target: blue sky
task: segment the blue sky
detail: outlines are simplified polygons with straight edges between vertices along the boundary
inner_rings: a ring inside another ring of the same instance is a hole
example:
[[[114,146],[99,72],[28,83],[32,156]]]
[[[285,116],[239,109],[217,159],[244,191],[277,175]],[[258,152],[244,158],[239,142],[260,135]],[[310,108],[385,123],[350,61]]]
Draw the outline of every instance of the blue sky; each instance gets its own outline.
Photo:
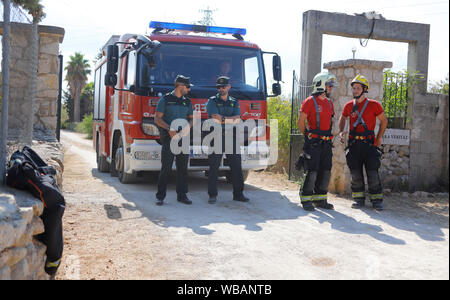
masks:
[[[214,10],[213,18],[217,26],[242,27],[247,29],[246,39],[257,44],[265,51],[273,51],[279,53],[283,62],[283,94],[288,95],[292,84],[292,70],[299,72],[300,66],[302,13],[308,10],[318,10],[351,14],[369,11],[376,11],[391,20],[431,24],[429,72],[429,80],[436,81],[444,79],[448,75],[449,57],[449,1],[429,0],[399,0],[395,2],[385,0],[371,1],[334,1],[326,0],[303,3],[284,0],[275,1],[244,1],[230,0],[226,1],[200,0],[183,1],[175,0],[170,1],[114,0],[80,0],[76,1],[64,0],[42,0],[47,15],[41,24],[63,27],[66,32],[64,41],[60,48],[66,60],[75,52],[82,52],[89,60],[93,60],[99,50],[112,34],[116,34],[149,32],[148,25],[151,20],[190,23],[200,20],[203,16],[200,10],[208,7]],[[352,48],[356,47],[356,58],[393,61],[393,71],[406,69],[408,44],[376,41],[369,41],[367,48],[360,47],[359,40],[332,36],[324,36],[322,63],[352,58]]]

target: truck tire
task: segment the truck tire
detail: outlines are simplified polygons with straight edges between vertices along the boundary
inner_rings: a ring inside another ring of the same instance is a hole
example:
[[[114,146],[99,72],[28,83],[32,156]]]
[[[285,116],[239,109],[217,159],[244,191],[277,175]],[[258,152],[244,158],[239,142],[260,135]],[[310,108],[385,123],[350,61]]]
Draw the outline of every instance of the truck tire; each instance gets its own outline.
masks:
[[[98,143],[98,137],[97,139],[96,147],[97,161],[97,168],[99,172],[104,173],[109,172],[110,170],[110,166],[106,159],[106,157],[100,154]]]
[[[116,150],[115,159],[115,163],[114,168],[116,169],[118,176],[119,179],[122,184],[127,184],[135,182],[136,178],[135,174],[129,174],[125,172],[124,171],[124,149],[122,139],[120,138],[118,146]]]

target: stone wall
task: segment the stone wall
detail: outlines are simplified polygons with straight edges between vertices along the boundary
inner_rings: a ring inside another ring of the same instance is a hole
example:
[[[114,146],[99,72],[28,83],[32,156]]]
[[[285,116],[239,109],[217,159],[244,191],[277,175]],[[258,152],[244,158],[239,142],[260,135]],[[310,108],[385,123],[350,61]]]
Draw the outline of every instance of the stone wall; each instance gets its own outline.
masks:
[[[31,144],[32,137],[29,133],[30,127],[44,135],[46,140],[55,140],[55,133],[57,121],[57,105],[59,86],[59,62],[58,58],[59,50],[59,45],[62,41],[64,36],[64,29],[58,27],[46,26],[39,26],[39,40],[38,73],[36,100],[34,107],[30,101],[30,77],[29,64],[31,60],[31,25],[18,23],[11,23],[11,50],[10,73],[10,91],[9,104],[8,129],[9,139],[28,144]],[[0,26],[0,35],[4,27]]]
[[[46,247],[40,242],[33,237],[44,232],[44,226],[39,216],[43,213],[44,207],[42,202],[27,192],[7,187],[0,186],[0,280],[11,279],[38,279],[45,280],[50,278],[44,271],[45,255]],[[56,180],[60,188],[62,188],[63,158],[63,153],[61,144],[57,143],[39,142],[34,142],[32,147],[41,157],[45,161],[56,168],[57,172]],[[9,143],[7,149],[8,159],[15,150],[23,148],[21,145]]]
[[[44,272],[45,256],[46,247],[40,242],[32,237],[44,232],[44,226],[42,221],[39,216],[43,213],[44,206],[40,201],[23,192],[7,188],[0,187],[0,280],[11,280],[48,279],[48,275]]]
[[[383,72],[385,68],[392,68],[392,62],[351,59],[349,60],[337,61],[324,64],[324,68],[336,76],[338,81],[339,85],[333,92],[332,97],[335,110],[335,120],[332,133],[335,135],[339,134],[338,122],[344,107],[347,102],[353,99],[351,82],[358,73],[366,77],[370,83],[370,89],[367,97],[381,102],[383,95]],[[346,163],[345,152],[346,145],[342,145],[339,139],[334,139],[333,158],[333,166],[329,189],[330,192],[338,194],[346,194],[351,193],[351,175]],[[347,139],[348,137],[348,121],[345,130]]]
[[[404,191],[408,190],[409,186],[410,154],[410,147],[408,146],[384,145],[383,149],[384,153],[382,157],[382,165],[380,171],[380,176],[382,180],[383,188],[392,191]]]

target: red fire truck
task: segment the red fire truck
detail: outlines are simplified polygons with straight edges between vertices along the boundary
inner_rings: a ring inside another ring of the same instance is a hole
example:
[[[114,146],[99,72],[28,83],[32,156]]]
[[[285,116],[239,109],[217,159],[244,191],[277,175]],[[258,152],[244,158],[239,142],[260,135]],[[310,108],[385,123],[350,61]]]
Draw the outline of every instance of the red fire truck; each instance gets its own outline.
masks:
[[[244,179],[250,170],[263,170],[268,166],[269,156],[268,146],[269,134],[267,123],[267,98],[281,94],[281,61],[278,54],[271,52],[263,52],[258,46],[243,39],[246,29],[191,25],[174,23],[151,22],[150,26],[154,31],[149,35],[126,34],[121,36],[113,36],[104,47],[104,56],[95,69],[94,123],[93,130],[93,142],[97,155],[97,164],[99,172],[110,172],[112,176],[118,176],[122,183],[129,183],[146,172],[152,172],[155,176],[161,168],[161,147],[159,139],[159,130],[154,121],[156,107],[160,97],[173,90],[175,77],[179,74],[190,77],[193,84],[189,97],[196,111],[201,111],[202,121],[207,120],[206,103],[209,97],[217,94],[216,81],[219,76],[225,75],[231,78],[231,95],[239,100],[242,120],[264,121],[263,126],[260,125],[245,134],[245,144],[241,147]],[[207,153],[200,151],[193,151],[200,146],[192,144],[189,165],[189,171],[208,171]],[[273,75],[272,96],[268,93],[263,57],[271,56]],[[229,166],[225,157],[221,164],[219,171],[229,181],[231,177]]]

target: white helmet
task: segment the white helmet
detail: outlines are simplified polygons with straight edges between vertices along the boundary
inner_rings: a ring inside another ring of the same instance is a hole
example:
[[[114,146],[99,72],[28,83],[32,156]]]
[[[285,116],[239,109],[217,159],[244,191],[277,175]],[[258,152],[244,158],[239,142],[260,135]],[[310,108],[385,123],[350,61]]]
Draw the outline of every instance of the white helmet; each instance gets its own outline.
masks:
[[[318,74],[314,77],[313,82],[313,94],[326,92],[326,86],[338,86],[336,76],[330,73],[325,71]]]

